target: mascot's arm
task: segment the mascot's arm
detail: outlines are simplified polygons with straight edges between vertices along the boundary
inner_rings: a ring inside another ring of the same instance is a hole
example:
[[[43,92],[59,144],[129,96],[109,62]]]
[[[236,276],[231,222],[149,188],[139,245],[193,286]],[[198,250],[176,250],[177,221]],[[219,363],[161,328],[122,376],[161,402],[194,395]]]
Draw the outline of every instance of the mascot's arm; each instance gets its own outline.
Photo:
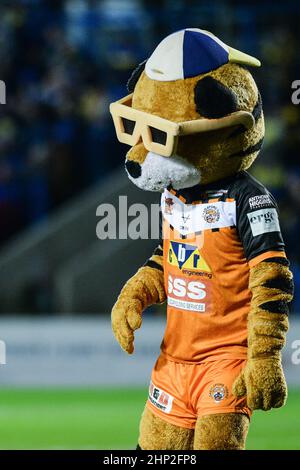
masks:
[[[140,328],[142,321],[142,313],[144,309],[153,304],[165,302],[166,298],[164,285],[163,264],[163,251],[160,244],[155,250],[152,256],[124,286],[112,311],[112,328],[115,336],[120,345],[127,353],[132,354],[134,350],[134,330]]]
[[[253,410],[258,409],[268,410],[272,408],[281,407],[285,402],[287,395],[287,389],[281,363],[281,350],[285,343],[285,336],[288,329],[288,304],[293,298],[293,276],[288,268],[289,264],[286,258],[269,258],[259,263],[250,270],[250,277],[249,286],[252,292],[252,299],[248,322],[248,359],[245,367],[233,386],[234,395],[241,396],[247,395],[248,406]]]

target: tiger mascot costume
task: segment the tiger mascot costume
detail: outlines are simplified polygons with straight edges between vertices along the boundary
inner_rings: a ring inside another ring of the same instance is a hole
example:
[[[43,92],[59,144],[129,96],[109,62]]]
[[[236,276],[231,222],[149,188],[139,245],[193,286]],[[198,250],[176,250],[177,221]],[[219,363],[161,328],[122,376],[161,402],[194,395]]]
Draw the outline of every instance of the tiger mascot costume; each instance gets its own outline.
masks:
[[[129,354],[133,353],[134,331],[142,325],[142,313],[149,305],[167,302],[167,323],[160,354],[153,368],[148,400],[141,419],[138,449],[181,450],[244,449],[252,410],[283,407],[288,394],[281,363],[281,353],[288,327],[288,305],[292,298],[293,282],[280,230],[276,203],[267,189],[247,172],[259,153],[264,137],[264,121],[261,98],[253,77],[245,66],[260,66],[257,59],[228,46],[211,33],[193,27],[169,35],[157,47],[148,60],[138,66],[128,82],[129,95],[112,104],[110,108],[119,141],[131,146],[126,157],[126,170],[131,181],[144,190],[161,192],[162,240],[151,257],[124,286],[112,310],[112,329],[119,344]]]

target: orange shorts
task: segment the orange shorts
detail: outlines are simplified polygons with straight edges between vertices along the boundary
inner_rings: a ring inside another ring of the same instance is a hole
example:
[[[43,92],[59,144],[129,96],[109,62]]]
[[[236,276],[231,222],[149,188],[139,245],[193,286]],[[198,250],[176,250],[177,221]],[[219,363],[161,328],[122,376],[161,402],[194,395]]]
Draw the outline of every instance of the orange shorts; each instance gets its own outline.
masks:
[[[155,415],[168,422],[177,426],[194,429],[197,418],[206,415],[220,413],[244,413],[250,418],[251,412],[246,403],[246,397],[236,398],[232,393],[232,385],[245,364],[245,360],[239,359],[225,359],[202,363],[193,364],[189,363],[177,363],[160,356],[157,361],[152,372],[152,377],[149,389],[149,394],[147,405]]]

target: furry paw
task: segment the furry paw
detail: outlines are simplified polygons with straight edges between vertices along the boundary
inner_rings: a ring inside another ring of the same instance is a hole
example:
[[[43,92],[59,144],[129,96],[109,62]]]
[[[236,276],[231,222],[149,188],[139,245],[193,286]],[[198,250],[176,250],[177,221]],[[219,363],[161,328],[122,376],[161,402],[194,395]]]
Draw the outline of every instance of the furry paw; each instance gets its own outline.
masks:
[[[287,388],[282,368],[280,359],[276,357],[268,357],[270,358],[249,359],[245,367],[233,385],[233,394],[238,397],[241,397],[247,395],[247,404],[252,411],[258,409],[265,410],[269,410],[272,408],[278,408],[284,405],[287,397]]]
[[[128,354],[132,354],[134,350],[134,331],[140,327],[142,322],[142,308],[141,304],[138,300],[126,299],[119,299],[114,306],[112,310],[111,318],[112,322],[112,329],[114,334],[122,349],[128,353]]]

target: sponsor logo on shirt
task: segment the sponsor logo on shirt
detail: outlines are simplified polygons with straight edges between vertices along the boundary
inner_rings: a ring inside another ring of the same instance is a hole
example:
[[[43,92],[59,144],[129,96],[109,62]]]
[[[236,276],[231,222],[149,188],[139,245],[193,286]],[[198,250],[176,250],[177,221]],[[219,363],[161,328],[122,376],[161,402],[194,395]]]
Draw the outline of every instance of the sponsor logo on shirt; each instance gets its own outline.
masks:
[[[256,209],[268,206],[273,204],[268,194],[264,194],[266,195],[259,195],[249,198],[249,203],[250,209]]]
[[[165,214],[172,215],[173,213],[173,208],[174,202],[172,198],[170,197],[165,197]]]
[[[183,270],[182,268],[182,273],[187,276],[194,276],[205,277],[209,279],[212,279],[213,275],[212,272],[200,271],[196,271],[184,268]]]
[[[180,269],[184,268],[204,271],[211,272],[210,268],[199,251],[198,247],[194,245],[187,244],[171,241],[169,246],[168,257],[168,263],[171,265],[176,266]]]
[[[180,225],[180,230],[184,231],[188,231],[189,230],[189,226],[185,224],[189,221],[190,221],[191,215],[189,214],[185,214],[184,211],[181,217],[182,221],[183,219],[183,223],[184,224]]]
[[[205,312],[205,305],[204,303],[200,303],[194,302],[178,299],[173,298],[169,296],[168,297],[168,305],[177,309],[182,310],[198,312],[202,313]]]
[[[268,209],[263,209],[255,211],[251,213],[247,214],[249,220],[252,233],[254,237],[265,233],[274,232],[280,232],[280,228],[279,223],[278,216],[277,212],[275,208]]]
[[[151,403],[157,408],[166,413],[170,413],[172,406],[174,398],[174,397],[169,394],[158,387],[156,386],[151,382],[149,388],[149,394],[148,398]]]
[[[207,294],[206,289],[206,285],[202,282],[198,281],[188,280],[182,277],[169,275],[168,278],[168,306],[174,307],[178,309],[191,311],[198,312],[205,312],[205,303],[198,301],[205,299]]]

